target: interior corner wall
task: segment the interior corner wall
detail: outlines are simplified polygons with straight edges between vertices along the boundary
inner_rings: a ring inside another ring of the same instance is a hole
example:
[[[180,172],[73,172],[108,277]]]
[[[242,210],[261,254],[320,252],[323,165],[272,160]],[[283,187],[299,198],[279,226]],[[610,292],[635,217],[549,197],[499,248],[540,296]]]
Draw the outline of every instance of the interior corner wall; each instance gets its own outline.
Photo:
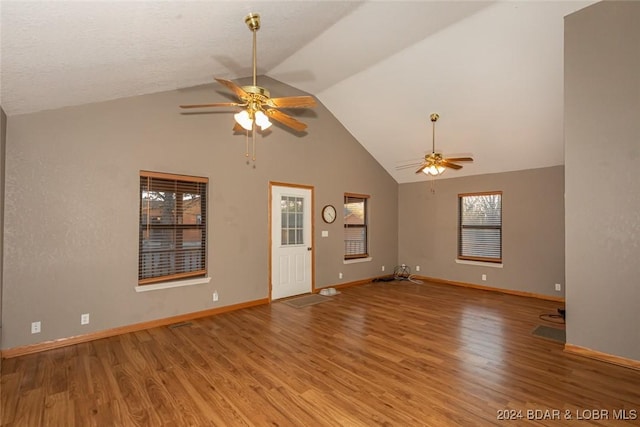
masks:
[[[438,279],[562,298],[565,292],[555,292],[555,283],[564,284],[564,170],[563,165],[545,168],[435,180],[399,185],[399,264],[407,264],[415,274]],[[503,247],[503,268],[493,267],[489,264],[475,265],[457,263],[458,221],[458,194],[489,191],[502,191]],[[415,268],[419,264],[421,271],[416,273]],[[454,175],[454,170],[445,173]],[[481,280],[484,273],[487,281]]]
[[[565,17],[565,137],[567,324],[567,343],[600,352],[634,360],[640,359],[640,163],[640,2],[603,1]]]
[[[3,282],[4,270],[3,266],[4,252],[4,216],[5,174],[6,128],[7,118],[1,106],[0,107],[0,349],[2,344],[3,338],[2,328],[3,322],[3,297]],[[0,359],[0,366],[1,364],[1,357]]]
[[[350,134],[322,104],[295,117],[308,124],[308,133],[300,135],[275,124],[264,137],[257,137],[257,158],[255,165],[245,157],[245,134],[233,134],[233,111],[208,111],[197,114],[182,114],[177,105],[227,101],[222,87],[210,85],[9,117],[7,130],[5,236],[3,349],[75,336],[210,309],[269,298],[269,182],[275,182],[313,186],[315,207],[315,288],[320,288],[380,276],[380,264],[391,265],[397,258],[397,183]],[[136,293],[139,225],[139,170],[147,170],[209,177],[208,224],[208,270],[212,281],[208,284]],[[321,221],[321,207],[332,203],[340,212],[345,192],[370,194],[370,252],[374,261],[345,265],[342,220],[327,225]],[[277,96],[303,95],[301,91],[261,75],[261,83]],[[41,320],[41,333],[32,335],[29,324]],[[91,324],[80,326],[81,313],[90,313]],[[212,291],[218,291],[219,302],[212,302]]]

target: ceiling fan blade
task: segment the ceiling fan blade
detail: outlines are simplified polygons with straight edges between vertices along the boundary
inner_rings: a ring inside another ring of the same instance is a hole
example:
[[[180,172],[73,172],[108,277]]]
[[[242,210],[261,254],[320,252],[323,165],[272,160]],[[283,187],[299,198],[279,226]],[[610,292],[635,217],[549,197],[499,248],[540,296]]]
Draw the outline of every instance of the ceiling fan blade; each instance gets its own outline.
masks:
[[[293,96],[289,97],[272,98],[267,100],[267,105],[274,108],[307,108],[316,106],[316,101],[314,97],[310,96]]]
[[[307,125],[280,111],[275,109],[267,109],[265,113],[271,118],[297,131],[304,131],[307,127]]]
[[[249,96],[246,91],[239,86],[235,83],[229,80],[228,80],[217,78],[214,79],[221,84],[222,84],[234,92],[238,98],[245,100],[250,97]]]
[[[400,165],[395,167],[396,170],[401,170],[411,168],[413,168],[419,165],[424,164],[423,162],[415,162],[410,164]]]
[[[473,158],[469,157],[462,157],[458,158],[446,158],[447,161],[462,162],[472,162],[473,160]]]
[[[462,167],[463,166],[452,163],[451,164],[448,160],[444,160],[439,164],[442,166],[458,170],[462,168]]]
[[[208,104],[186,105],[180,105],[180,108],[188,109],[191,108],[198,108],[219,107],[234,107],[243,106],[247,104],[242,104],[230,102],[226,103],[214,103]]]
[[[245,133],[246,131],[239,123],[235,122],[234,121],[234,126],[232,130],[233,130],[234,133]]]

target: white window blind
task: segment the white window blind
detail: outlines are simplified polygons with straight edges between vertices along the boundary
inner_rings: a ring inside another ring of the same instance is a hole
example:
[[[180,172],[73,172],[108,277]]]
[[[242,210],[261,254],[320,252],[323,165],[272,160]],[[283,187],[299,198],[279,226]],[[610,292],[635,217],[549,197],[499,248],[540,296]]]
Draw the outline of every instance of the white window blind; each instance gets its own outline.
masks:
[[[493,262],[502,262],[502,256],[502,192],[492,192],[488,193],[459,194],[459,243],[458,258],[462,259]]]
[[[140,171],[140,178],[139,279],[139,285],[154,283],[182,278],[206,275],[206,230],[206,204],[208,178],[168,174],[156,172]]]

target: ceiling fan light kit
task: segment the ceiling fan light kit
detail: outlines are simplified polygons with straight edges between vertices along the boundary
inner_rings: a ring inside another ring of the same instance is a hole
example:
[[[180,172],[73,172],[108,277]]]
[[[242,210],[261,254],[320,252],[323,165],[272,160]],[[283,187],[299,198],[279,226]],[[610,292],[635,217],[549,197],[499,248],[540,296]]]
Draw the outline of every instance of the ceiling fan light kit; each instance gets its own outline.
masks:
[[[259,110],[252,114],[252,112],[246,110],[242,110],[241,112],[234,114],[234,118],[239,125],[246,130],[249,131],[253,130],[253,125],[254,123],[259,126],[262,131],[268,129],[272,124],[268,119],[264,112]]]
[[[436,176],[444,172],[445,170],[446,169],[442,166],[436,165],[433,165],[426,167],[421,171],[427,175],[431,175]]]
[[[217,82],[225,86],[233,92],[240,102],[231,102],[189,105],[179,105],[182,109],[220,107],[239,107],[243,109],[234,115],[235,122],[234,131],[244,129],[247,133],[251,132],[254,143],[254,154],[253,158],[255,162],[255,134],[257,126],[261,132],[272,126],[271,119],[299,132],[303,132],[307,125],[281,111],[280,108],[308,108],[315,107],[316,103],[315,98],[311,96],[295,96],[276,98],[271,98],[268,90],[257,85],[257,63],[256,34],[260,27],[260,15],[256,13],[251,13],[245,17],[244,22],[253,34],[252,67],[252,85],[240,86],[229,80],[214,78]],[[248,147],[245,154],[248,158]]]

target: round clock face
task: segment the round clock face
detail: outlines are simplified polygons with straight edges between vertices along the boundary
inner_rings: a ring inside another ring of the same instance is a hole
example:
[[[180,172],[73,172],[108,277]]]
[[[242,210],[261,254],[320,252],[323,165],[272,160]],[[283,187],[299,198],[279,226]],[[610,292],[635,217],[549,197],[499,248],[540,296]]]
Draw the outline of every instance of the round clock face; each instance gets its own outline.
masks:
[[[328,205],[323,208],[322,212],[322,216],[323,220],[327,223],[332,223],[335,221],[336,217],[336,211],[335,207],[331,205]]]

